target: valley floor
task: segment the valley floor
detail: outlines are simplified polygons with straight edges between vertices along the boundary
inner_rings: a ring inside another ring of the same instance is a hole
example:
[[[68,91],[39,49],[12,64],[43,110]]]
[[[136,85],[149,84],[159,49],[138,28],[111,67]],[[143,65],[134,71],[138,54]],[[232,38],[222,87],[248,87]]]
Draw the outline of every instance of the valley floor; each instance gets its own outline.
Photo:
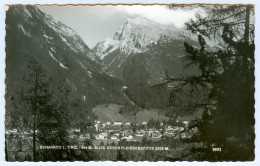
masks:
[[[100,105],[94,108],[93,109],[92,111],[98,116],[98,120],[103,121],[110,121],[112,122],[117,121],[128,122],[133,123],[131,122],[140,123],[143,121],[148,121],[152,119],[167,120],[170,118],[162,114],[162,110],[158,109],[142,109],[141,111],[135,112],[127,112],[123,114],[120,113],[120,109],[121,110],[123,106],[122,105],[114,104],[109,104],[107,105]]]

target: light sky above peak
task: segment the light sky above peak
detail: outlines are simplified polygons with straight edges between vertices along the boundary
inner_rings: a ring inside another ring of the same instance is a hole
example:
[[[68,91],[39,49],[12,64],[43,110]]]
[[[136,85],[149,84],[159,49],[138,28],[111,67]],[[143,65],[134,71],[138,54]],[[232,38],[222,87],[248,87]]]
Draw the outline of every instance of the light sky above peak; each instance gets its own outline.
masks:
[[[169,7],[165,5],[161,5],[145,6],[137,5],[135,6],[121,6],[120,8],[116,8],[116,10],[114,10],[114,13],[124,13],[130,16],[139,16],[158,23],[163,25],[172,24],[177,28],[183,28],[185,23],[191,19],[195,19],[195,13],[199,11],[199,9],[185,10],[181,9],[177,9],[173,10],[174,9],[169,9]]]
[[[124,23],[127,18],[140,17],[156,22],[163,25],[167,25],[171,24],[177,28],[184,28],[185,23],[191,19],[195,19],[196,12],[200,12],[198,8],[186,10],[182,9],[169,9],[169,7],[165,5],[156,5],[144,6],[140,5],[128,6],[124,6],[120,5],[116,6],[106,5],[108,6],[38,6],[42,11],[52,16],[63,23],[67,25],[77,32],[83,39],[90,48],[94,47],[97,43],[103,41],[108,37],[113,35],[120,27]]]

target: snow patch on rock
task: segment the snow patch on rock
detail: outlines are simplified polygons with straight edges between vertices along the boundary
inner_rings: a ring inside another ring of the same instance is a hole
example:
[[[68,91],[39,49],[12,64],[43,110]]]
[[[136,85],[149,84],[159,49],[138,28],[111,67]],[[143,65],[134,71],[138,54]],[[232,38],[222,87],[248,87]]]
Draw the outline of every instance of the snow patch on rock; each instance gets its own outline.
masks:
[[[87,72],[89,77],[92,78],[92,72],[88,71]]]
[[[55,49],[53,47],[49,48],[52,49],[50,50],[56,53]]]
[[[23,25],[19,24],[18,23],[18,27],[22,30],[23,34],[29,37],[31,37],[30,33],[28,32],[24,29]]]
[[[58,61],[54,56],[51,51],[49,51],[49,54],[57,63]]]
[[[24,11],[26,14],[28,16],[32,18],[32,16],[30,12],[25,8],[27,7],[24,7]]]
[[[63,69],[68,69],[68,67],[67,67],[60,62],[59,63],[60,67],[65,68]]]

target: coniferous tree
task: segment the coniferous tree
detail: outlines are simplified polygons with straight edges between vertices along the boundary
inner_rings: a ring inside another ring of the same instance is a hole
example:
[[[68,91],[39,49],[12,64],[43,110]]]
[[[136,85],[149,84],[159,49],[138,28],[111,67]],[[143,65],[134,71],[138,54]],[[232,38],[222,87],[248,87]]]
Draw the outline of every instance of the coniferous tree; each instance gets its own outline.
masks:
[[[58,146],[56,149],[52,150],[43,150],[41,154],[42,154],[42,159],[45,160],[66,160],[68,150],[67,146],[69,145],[68,130],[70,125],[69,122],[69,114],[68,116],[70,102],[68,98],[69,94],[69,87],[65,85],[67,84],[61,83],[60,84],[55,86],[55,88],[52,92],[52,95],[50,99],[49,103],[45,108],[40,111],[41,119],[39,123],[39,141],[42,145],[47,146]]]
[[[47,90],[48,84],[46,78],[45,72],[42,70],[41,66],[38,61],[37,61],[33,58],[31,58],[29,62],[28,67],[29,79],[26,81],[28,82],[28,86],[27,86],[24,94],[22,94],[22,98],[26,101],[27,105],[27,109],[30,109],[31,116],[22,117],[25,118],[28,122],[28,120],[31,121],[32,127],[30,124],[29,128],[32,128],[32,132],[33,138],[32,142],[33,156],[33,161],[37,161],[37,154],[36,149],[38,130],[38,124],[39,120],[40,110],[46,107],[47,102],[49,98],[49,95]]]
[[[223,148],[223,153],[215,153],[210,149],[205,149],[201,159],[214,160],[252,160],[254,157],[254,128],[254,54],[254,28],[251,18],[254,15],[253,6],[249,5],[242,6],[238,5],[230,6],[225,5],[207,6],[203,9],[207,12],[207,17],[197,16],[197,20],[187,23],[187,29],[198,35],[198,40],[200,48],[193,46],[188,43],[184,43],[187,54],[185,59],[186,67],[193,66],[197,66],[202,74],[195,76],[191,76],[179,78],[174,78],[167,76],[165,84],[176,82],[176,85],[171,92],[170,96],[171,101],[175,104],[179,103],[183,106],[181,110],[194,111],[200,109],[204,109],[203,119],[200,124],[201,136],[201,140],[210,147],[210,145],[215,145]],[[190,101],[186,106],[181,102],[183,94],[188,91],[190,96],[196,97],[196,100]],[[219,48],[208,48],[206,37],[221,43]]]
[[[122,151],[123,150],[117,150],[117,159],[116,157],[117,161],[126,161],[126,158]]]

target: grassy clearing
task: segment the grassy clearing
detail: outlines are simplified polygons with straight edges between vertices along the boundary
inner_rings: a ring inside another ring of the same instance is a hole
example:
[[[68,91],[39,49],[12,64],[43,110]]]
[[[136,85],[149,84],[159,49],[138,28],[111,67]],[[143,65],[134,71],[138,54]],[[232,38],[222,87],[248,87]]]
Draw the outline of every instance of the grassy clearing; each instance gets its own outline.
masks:
[[[102,121],[108,121],[115,122],[113,121],[132,122],[139,123],[143,121],[148,121],[152,119],[168,120],[169,118],[164,115],[163,116],[162,110],[158,109],[143,109],[138,111],[138,112],[126,114],[122,113],[120,113],[120,109],[124,106],[120,105],[114,104],[111,104],[107,105],[100,105],[94,108],[93,109],[92,111],[97,115],[99,120]]]

